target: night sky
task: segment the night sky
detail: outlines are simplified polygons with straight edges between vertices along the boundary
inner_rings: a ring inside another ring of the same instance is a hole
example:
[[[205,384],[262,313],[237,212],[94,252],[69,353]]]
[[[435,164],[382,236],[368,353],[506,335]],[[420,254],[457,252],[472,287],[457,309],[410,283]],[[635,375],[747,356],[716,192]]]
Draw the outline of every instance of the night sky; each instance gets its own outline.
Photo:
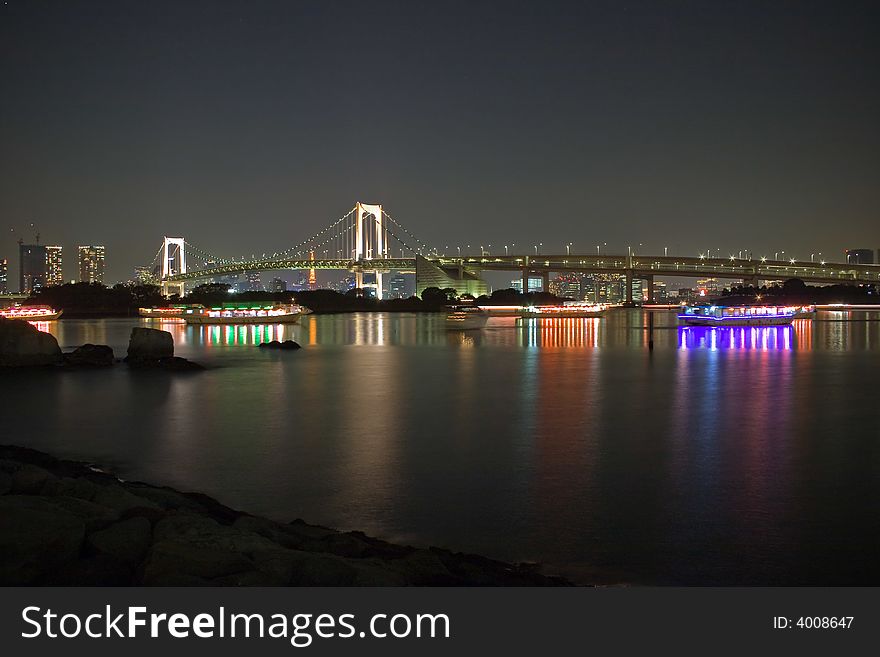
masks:
[[[16,238],[32,239],[31,222],[36,223],[44,242],[66,246],[65,278],[75,276],[73,247],[79,243],[106,243],[109,282],[130,278],[133,266],[150,262],[164,234],[179,235],[214,253],[229,256],[279,250],[292,245],[344,214],[356,201],[377,202],[424,240],[435,245],[545,245],[544,251],[562,252],[567,241],[589,254],[600,241],[618,253],[641,243],[644,251],[696,254],[709,248],[809,258],[812,251],[839,261],[844,247],[880,248],[880,12],[878,3],[750,2],[462,2],[74,1],[7,0],[0,5],[0,256],[9,258],[12,287],[17,276]]]

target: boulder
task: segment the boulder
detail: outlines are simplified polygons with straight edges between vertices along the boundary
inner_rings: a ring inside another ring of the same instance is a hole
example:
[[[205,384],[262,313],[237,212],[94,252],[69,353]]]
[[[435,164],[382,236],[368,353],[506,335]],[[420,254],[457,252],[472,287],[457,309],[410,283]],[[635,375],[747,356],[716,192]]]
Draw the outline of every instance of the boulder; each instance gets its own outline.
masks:
[[[135,565],[142,561],[148,550],[151,542],[152,530],[150,521],[142,517],[133,517],[111,525],[105,529],[90,534],[87,539],[87,545],[99,554],[105,555],[125,564]]]
[[[103,367],[112,366],[114,361],[114,354],[112,348],[106,345],[96,345],[88,343],[77,348],[71,352],[63,355],[65,365],[76,367]]]
[[[157,361],[155,365],[157,368],[168,371],[186,372],[201,371],[205,369],[204,366],[181,357],[170,357],[168,358],[162,358]]]
[[[292,340],[288,340],[281,342],[274,340],[273,341],[261,343],[257,347],[261,349],[286,350],[296,350],[301,348],[301,345]]]
[[[85,531],[83,521],[59,507],[29,496],[5,495],[0,498],[0,585],[18,585],[34,583],[41,577],[78,558],[83,542]]]
[[[165,358],[170,358],[174,356],[174,345],[173,338],[170,332],[150,328],[134,327],[131,332],[126,361],[130,363],[136,363],[154,361]]]
[[[182,582],[193,583],[203,579],[212,579],[229,575],[254,571],[254,563],[239,553],[174,541],[157,541],[152,547],[144,569],[143,584],[148,585],[166,585]]]
[[[53,365],[61,362],[62,354],[55,337],[50,334],[37,330],[35,326],[24,321],[0,318],[0,367],[20,367]]]
[[[29,464],[23,464],[16,471],[12,473],[12,484],[11,489],[13,493],[34,495],[39,494],[49,479],[56,479],[48,471],[41,467]]]

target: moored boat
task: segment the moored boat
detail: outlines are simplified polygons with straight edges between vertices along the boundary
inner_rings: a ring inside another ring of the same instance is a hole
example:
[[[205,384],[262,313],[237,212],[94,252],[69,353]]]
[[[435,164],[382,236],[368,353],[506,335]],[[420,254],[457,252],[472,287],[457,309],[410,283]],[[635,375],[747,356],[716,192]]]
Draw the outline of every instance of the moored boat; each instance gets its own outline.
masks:
[[[681,324],[695,326],[777,326],[790,324],[800,310],[798,306],[747,305],[741,306],[707,305],[683,306],[683,312],[677,316]]]
[[[560,305],[534,306],[529,306],[522,309],[521,316],[528,318],[581,318],[598,317],[604,315],[610,307],[606,304],[595,304],[580,302],[568,302]]]
[[[56,310],[48,306],[42,305],[37,305],[27,306],[17,305],[12,307],[0,310],[0,317],[8,319],[30,321],[50,321],[58,319],[62,314],[64,310]]]
[[[182,318],[187,309],[195,309],[204,307],[200,305],[174,305],[166,307],[141,307],[138,310],[140,316],[148,319],[159,319]]]
[[[457,330],[462,330],[481,329],[487,324],[489,317],[489,313],[481,308],[474,306],[460,306],[451,308],[447,315],[445,322],[448,329]]]
[[[216,307],[188,308],[184,310],[182,317],[188,324],[202,325],[209,324],[227,324],[231,325],[252,324],[259,324],[296,323],[302,315],[312,313],[309,309],[297,304],[270,304],[266,305],[242,303],[226,303]]]

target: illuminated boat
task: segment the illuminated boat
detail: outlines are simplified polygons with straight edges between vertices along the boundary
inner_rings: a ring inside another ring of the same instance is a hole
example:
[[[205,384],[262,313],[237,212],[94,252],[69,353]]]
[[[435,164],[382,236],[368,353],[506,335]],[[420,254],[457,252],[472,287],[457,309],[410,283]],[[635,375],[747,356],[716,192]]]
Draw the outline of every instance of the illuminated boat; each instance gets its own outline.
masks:
[[[797,308],[794,317],[796,319],[811,319],[815,317],[816,309],[816,305],[805,305]]]
[[[798,306],[782,306],[760,305],[735,306],[709,305],[683,306],[683,312],[678,315],[679,322],[683,325],[724,327],[729,326],[777,326],[790,324],[800,309]]]
[[[143,307],[138,309],[139,316],[150,319],[161,319],[182,318],[187,309],[196,309],[204,307],[200,305],[175,305],[166,307]]]
[[[535,306],[531,306],[523,308],[521,315],[528,318],[573,318],[596,317],[604,315],[610,307],[606,304],[594,304],[579,302],[569,302],[561,305]]]
[[[309,309],[297,304],[274,304],[266,305],[242,303],[226,303],[221,306],[209,308],[186,308],[182,315],[187,324],[204,325],[225,324],[229,325],[258,324],[296,323],[302,315],[312,313]]]
[[[453,307],[447,315],[445,322],[447,329],[458,330],[466,330],[479,329],[484,328],[489,318],[489,313],[481,308],[473,306],[461,306],[459,307]]]
[[[30,321],[50,321],[58,319],[62,314],[64,310],[56,310],[48,306],[42,305],[24,306],[18,305],[10,308],[0,310],[0,316],[8,319]]]

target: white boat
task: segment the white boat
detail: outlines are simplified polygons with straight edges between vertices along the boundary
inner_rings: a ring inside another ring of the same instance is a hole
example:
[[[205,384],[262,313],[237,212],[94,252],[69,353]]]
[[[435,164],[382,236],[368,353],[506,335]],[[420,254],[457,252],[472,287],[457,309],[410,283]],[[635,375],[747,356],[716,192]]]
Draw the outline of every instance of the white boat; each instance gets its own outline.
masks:
[[[487,324],[489,317],[489,313],[478,307],[462,306],[453,308],[448,313],[445,321],[447,329],[458,330],[465,330],[482,329]]]
[[[204,307],[200,305],[176,305],[167,307],[142,307],[138,309],[139,316],[150,319],[159,319],[182,318],[187,309],[196,309]]]
[[[782,306],[760,305],[738,306],[705,305],[684,306],[682,313],[678,315],[679,322],[684,325],[721,327],[734,326],[772,326],[789,325],[800,310],[800,306]]]
[[[50,321],[58,319],[62,314],[64,310],[56,310],[46,305],[25,306],[19,305],[0,310],[0,317],[8,319],[30,321],[34,322],[39,321]]]
[[[266,305],[242,303],[228,303],[218,307],[206,308],[189,308],[185,309],[182,316],[187,324],[202,325],[225,324],[231,325],[258,324],[296,323],[302,315],[312,313],[309,309],[297,304],[276,304]]]
[[[604,315],[610,307],[606,304],[595,304],[580,302],[568,302],[561,305],[533,306],[524,307],[520,316],[528,318],[581,318],[598,317]]]

